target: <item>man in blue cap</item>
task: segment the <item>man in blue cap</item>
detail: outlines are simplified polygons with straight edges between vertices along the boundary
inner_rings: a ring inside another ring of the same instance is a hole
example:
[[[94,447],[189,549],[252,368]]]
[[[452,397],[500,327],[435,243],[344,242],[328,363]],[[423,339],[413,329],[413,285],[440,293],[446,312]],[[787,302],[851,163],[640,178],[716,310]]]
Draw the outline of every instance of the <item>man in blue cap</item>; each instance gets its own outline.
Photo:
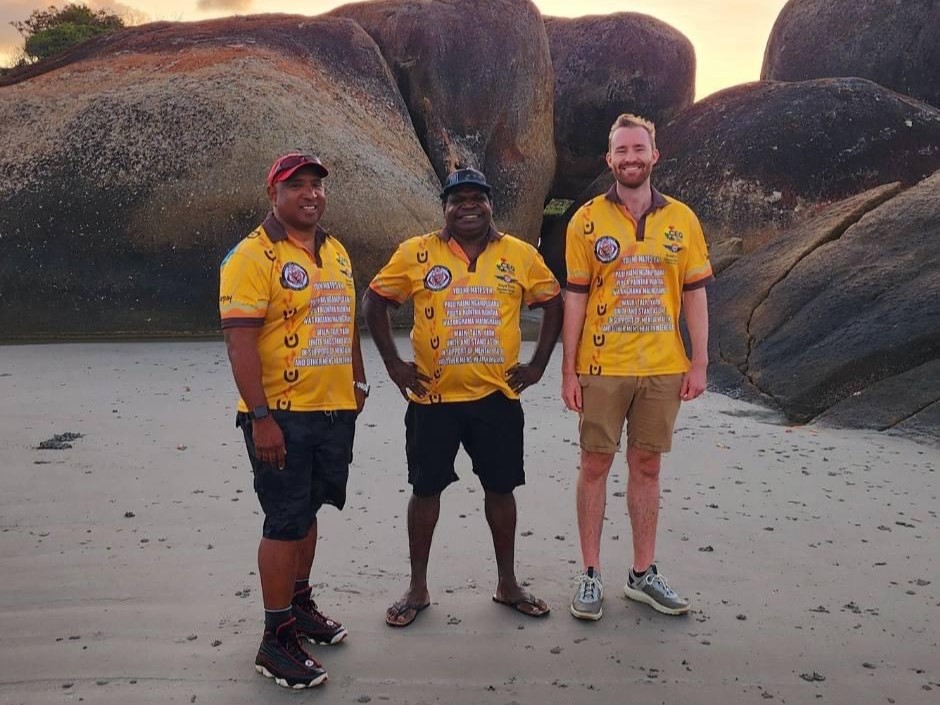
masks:
[[[426,572],[433,534],[439,516],[441,491],[458,479],[453,464],[460,445],[464,447],[483,486],[485,514],[492,534],[499,577],[493,599],[533,618],[547,615],[550,607],[520,586],[514,574],[514,547],[516,524],[515,488],[525,482],[523,463],[523,412],[518,394],[541,379],[561,329],[563,309],[559,285],[533,246],[496,230],[492,221],[491,188],[482,172],[464,167],[448,175],[441,194],[444,228],[404,242],[373,280],[364,299],[364,316],[389,374],[408,403],[405,419],[408,478],[413,488],[407,515],[412,581],[403,596],[386,610],[387,625],[406,627],[431,603]],[[388,311],[410,298],[414,300],[413,361],[402,360],[393,339]],[[529,363],[518,363],[521,340],[519,320],[522,303],[545,312],[535,352]]]

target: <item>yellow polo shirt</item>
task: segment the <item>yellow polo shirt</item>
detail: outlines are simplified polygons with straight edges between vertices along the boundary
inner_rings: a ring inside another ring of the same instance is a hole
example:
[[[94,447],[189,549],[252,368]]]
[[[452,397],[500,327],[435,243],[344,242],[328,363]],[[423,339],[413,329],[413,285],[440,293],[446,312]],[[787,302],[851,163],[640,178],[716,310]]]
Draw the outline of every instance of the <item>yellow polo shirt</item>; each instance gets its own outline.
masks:
[[[703,233],[697,216],[685,205],[654,190],[651,209],[637,222],[618,198],[615,185],[606,195],[597,197],[584,204],[569,221],[566,240],[567,290],[588,294],[584,327],[577,355],[577,373],[582,374],[623,376],[647,376],[687,372],[690,366],[679,330],[679,317],[683,292],[705,286],[713,277]]]
[[[355,320],[355,291],[350,261],[346,249],[334,238],[318,228],[315,255],[289,236],[283,226],[272,214],[229,253],[221,265],[219,302],[222,329],[247,326],[260,328],[258,349],[262,365],[263,388],[270,408],[295,411],[352,410],[356,408],[352,367],[352,348]],[[248,411],[244,400],[240,400],[238,410]]]
[[[420,403],[475,401],[499,390],[509,398],[518,398],[506,382],[506,371],[518,362],[521,337],[520,314],[522,302],[534,309],[560,297],[560,286],[534,247],[514,237],[491,230],[484,251],[472,263],[457,242],[445,229],[409,239],[401,244],[390,260],[371,282],[368,295],[379,298],[396,307],[410,298],[414,298],[414,323],[411,335],[414,357],[418,369],[432,380],[428,394],[413,401]]]

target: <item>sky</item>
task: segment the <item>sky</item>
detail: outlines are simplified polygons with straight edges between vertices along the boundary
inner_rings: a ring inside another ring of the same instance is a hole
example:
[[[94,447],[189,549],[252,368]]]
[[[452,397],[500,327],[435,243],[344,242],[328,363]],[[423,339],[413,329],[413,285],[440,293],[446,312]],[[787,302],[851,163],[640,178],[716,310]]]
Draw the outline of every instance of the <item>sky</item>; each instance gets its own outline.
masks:
[[[533,0],[543,15],[572,17],[589,14],[605,14],[628,11],[649,14],[677,29],[690,39],[695,47],[697,62],[696,98],[700,99],[722,88],[759,79],[764,49],[774,21],[787,0],[664,0],[640,2],[627,0]],[[237,14],[252,14],[275,12],[315,15],[345,3],[341,0],[86,0],[87,6],[108,8],[128,18],[132,24],[161,20],[193,21]],[[33,10],[55,4],[62,8],[70,0],[0,0],[0,65],[10,65],[23,39],[9,23],[27,18]]]

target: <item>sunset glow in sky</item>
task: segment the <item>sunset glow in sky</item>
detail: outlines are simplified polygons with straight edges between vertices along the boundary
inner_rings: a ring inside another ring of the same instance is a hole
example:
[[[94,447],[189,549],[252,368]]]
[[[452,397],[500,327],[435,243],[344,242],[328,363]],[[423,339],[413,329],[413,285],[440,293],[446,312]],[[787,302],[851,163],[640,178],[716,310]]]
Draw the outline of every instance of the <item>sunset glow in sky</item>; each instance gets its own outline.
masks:
[[[697,59],[697,99],[722,88],[758,79],[765,45],[774,21],[787,0],[660,0],[656,2],[629,0],[533,0],[543,14],[568,17],[629,11],[649,14],[676,28],[693,42]],[[105,7],[127,15],[133,24],[157,20],[192,21],[237,14],[253,14],[275,12],[315,15],[346,3],[332,0],[85,0],[91,7]],[[63,7],[70,0],[0,0],[0,64],[10,64],[23,41],[9,22],[27,18],[32,10],[54,4]]]

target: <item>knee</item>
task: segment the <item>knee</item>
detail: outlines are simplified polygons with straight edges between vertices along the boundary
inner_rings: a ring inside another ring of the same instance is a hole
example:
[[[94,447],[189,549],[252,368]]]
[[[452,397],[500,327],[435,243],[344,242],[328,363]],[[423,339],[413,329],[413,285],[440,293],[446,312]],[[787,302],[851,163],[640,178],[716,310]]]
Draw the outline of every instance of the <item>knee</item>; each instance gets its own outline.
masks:
[[[612,464],[613,458],[611,454],[598,453],[587,451],[582,451],[580,473],[582,478],[590,482],[606,480]]]
[[[630,476],[637,479],[649,481],[657,480],[659,478],[661,462],[661,453],[638,448],[631,448],[628,457],[628,461]]]
[[[515,501],[513,491],[505,492],[500,492],[484,489],[484,498],[485,504],[494,507],[500,507],[514,505]]]

